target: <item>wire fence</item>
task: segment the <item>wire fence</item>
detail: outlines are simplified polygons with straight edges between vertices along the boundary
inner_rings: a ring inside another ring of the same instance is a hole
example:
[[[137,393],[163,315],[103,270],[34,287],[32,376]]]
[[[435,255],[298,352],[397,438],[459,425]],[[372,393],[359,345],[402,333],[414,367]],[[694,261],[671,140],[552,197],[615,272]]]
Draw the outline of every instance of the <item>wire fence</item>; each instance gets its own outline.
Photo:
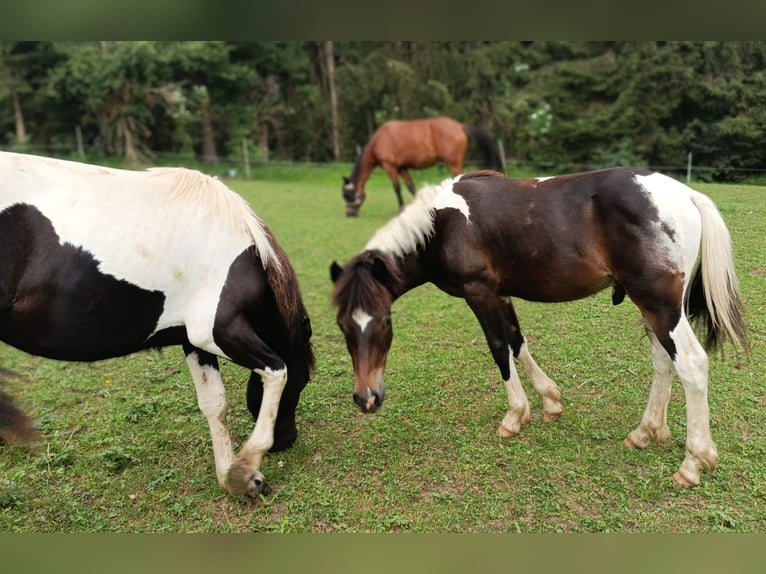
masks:
[[[274,158],[253,160],[248,157],[247,145],[243,145],[241,152],[234,155],[219,155],[214,159],[205,160],[196,154],[161,151],[150,151],[142,158],[141,165],[152,165],[193,167],[217,176],[249,179],[253,171],[263,167],[320,166],[331,168],[347,167],[354,162],[312,161],[302,161]],[[694,165],[690,154],[686,165],[635,165],[671,175],[690,183],[696,181],[742,181],[753,184],[766,185],[766,168],[744,168]],[[13,151],[105,165],[122,166],[126,164],[125,159],[115,156],[105,155],[101,150],[63,144],[41,145],[28,144],[23,146],[0,146],[3,151]],[[508,176],[533,174],[548,175],[579,172],[612,167],[603,163],[530,161],[514,158],[505,158]],[[477,160],[465,160],[466,172],[481,167]]]

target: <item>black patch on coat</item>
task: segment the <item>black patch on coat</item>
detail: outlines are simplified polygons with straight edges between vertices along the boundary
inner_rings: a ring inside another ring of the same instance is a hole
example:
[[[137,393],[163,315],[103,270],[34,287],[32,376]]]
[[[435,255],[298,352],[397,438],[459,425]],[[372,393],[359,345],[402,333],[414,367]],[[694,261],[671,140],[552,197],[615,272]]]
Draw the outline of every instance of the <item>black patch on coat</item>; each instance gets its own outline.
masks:
[[[155,328],[166,298],[161,291],[149,291],[100,271],[99,262],[86,250],[68,243],[62,244],[51,222],[36,206],[16,203],[0,212],[0,331],[0,340],[29,353],[59,360],[90,361],[125,355],[146,347],[148,338]],[[177,342],[179,332],[162,342]]]

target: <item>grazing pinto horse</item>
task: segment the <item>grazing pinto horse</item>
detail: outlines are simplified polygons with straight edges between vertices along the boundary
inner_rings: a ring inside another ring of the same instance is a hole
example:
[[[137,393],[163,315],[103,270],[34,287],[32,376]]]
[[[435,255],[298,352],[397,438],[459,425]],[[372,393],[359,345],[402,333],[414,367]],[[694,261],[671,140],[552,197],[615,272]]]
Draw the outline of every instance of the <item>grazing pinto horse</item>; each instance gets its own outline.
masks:
[[[514,435],[530,420],[529,405],[512,359],[519,360],[542,399],[545,420],[556,420],[562,411],[561,391],[532,359],[509,296],[547,303],[580,299],[612,286],[615,305],[627,294],[640,310],[651,345],[654,376],[643,420],[624,442],[639,449],[668,439],[667,408],[673,371],[678,374],[685,392],[687,411],[686,457],[673,479],[686,486],[699,484],[701,466],[713,470],[719,458],[710,431],[707,391],[709,358],[693,333],[689,319],[702,319],[708,348],[717,346],[727,337],[749,350],[733,263],[729,233],[712,200],[671,178],[644,169],[616,168],[550,178],[511,179],[487,172],[464,175],[420,191],[412,205],[376,233],[363,250],[342,269],[336,262],[331,266],[338,323],[353,361],[355,384],[354,400],[364,412],[375,412],[383,403],[386,357],[392,340],[391,303],[408,291],[429,281],[452,296],[464,298],[478,319],[505,384],[509,408],[497,431],[503,437]]]
[[[461,123],[446,117],[385,122],[371,137],[363,152],[357,159],[350,178],[343,177],[343,192],[348,216],[356,216],[366,197],[365,185],[375,167],[381,166],[389,176],[396,193],[400,210],[404,207],[398,175],[403,177],[410,192],[414,195],[416,190],[408,169],[425,169],[443,160],[454,177],[463,172],[463,162],[469,138],[473,139],[483,154],[486,167],[499,171],[503,170],[503,162],[490,135],[479,127]]]
[[[310,325],[291,265],[272,234],[242,198],[219,181],[195,171],[178,168],[157,168],[139,172],[113,169],[27,155],[0,152],[0,340],[32,354],[67,361],[94,361],[170,345],[182,345],[197,393],[198,404],[210,427],[218,482],[232,494],[254,496],[269,491],[259,467],[266,451],[290,447],[296,436],[294,411],[313,364]],[[216,357],[223,357],[251,370],[247,405],[257,419],[253,432],[236,457],[225,422],[227,400]],[[0,427],[8,437],[29,428],[7,396],[0,395]]]

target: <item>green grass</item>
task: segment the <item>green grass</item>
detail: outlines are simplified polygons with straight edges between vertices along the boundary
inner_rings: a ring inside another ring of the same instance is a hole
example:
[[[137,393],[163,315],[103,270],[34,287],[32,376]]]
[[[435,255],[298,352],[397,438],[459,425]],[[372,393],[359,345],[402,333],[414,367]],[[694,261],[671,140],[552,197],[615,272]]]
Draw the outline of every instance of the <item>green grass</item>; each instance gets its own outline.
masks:
[[[517,301],[517,309],[534,357],[564,392],[565,412],[557,423],[543,423],[539,398],[522,375],[533,412],[531,422],[516,439],[503,440],[494,435],[507,399],[478,325],[465,304],[427,285],[399,299],[393,310],[395,336],[388,363],[386,405],[375,415],[362,415],[352,403],[352,366],[330,305],[329,264],[335,259],[343,263],[360,250],[375,230],[395,214],[395,197],[384,175],[377,172],[368,185],[368,198],[358,219],[345,218],[339,181],[351,168],[338,166],[256,168],[252,181],[233,180],[230,185],[248,199],[273,230],[295,265],[312,322],[318,367],[298,406],[299,441],[290,451],[266,456],[263,470],[275,493],[256,502],[232,498],[216,482],[208,431],[179,348],[89,364],[53,362],[0,345],[0,365],[25,375],[8,383],[9,389],[37,420],[42,434],[38,445],[0,448],[0,532],[401,532],[763,532],[766,528],[766,459],[764,321],[766,283],[766,187],[694,185],[716,200],[731,230],[754,346],[752,358],[739,357],[731,351],[711,361],[710,396],[713,435],[721,457],[719,468],[695,489],[678,489],[669,478],[684,457],[685,413],[681,386],[676,381],[669,409],[672,441],[640,452],[624,448],[621,440],[638,424],[646,403],[652,368],[636,308],[629,303],[612,308],[607,292],[575,303],[548,305]],[[247,372],[229,363],[221,362],[229,394],[229,425],[236,443],[246,438],[253,426],[243,402]],[[445,170],[414,174],[418,185],[445,177]]]

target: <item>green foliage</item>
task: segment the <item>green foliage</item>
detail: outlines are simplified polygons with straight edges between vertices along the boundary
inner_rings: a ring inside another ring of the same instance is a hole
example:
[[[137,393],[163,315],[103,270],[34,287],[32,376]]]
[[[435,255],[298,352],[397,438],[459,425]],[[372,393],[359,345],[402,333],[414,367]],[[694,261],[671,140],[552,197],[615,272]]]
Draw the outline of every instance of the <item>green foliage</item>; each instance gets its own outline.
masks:
[[[532,411],[532,422],[514,439],[502,440],[494,432],[506,408],[505,392],[479,326],[466,305],[428,285],[408,293],[393,306],[394,337],[387,368],[388,401],[376,415],[362,415],[352,403],[352,366],[330,305],[329,263],[348,261],[397,210],[389,181],[377,170],[368,184],[368,198],[359,218],[345,218],[339,183],[351,166],[299,166],[274,162],[254,169],[252,181],[231,180],[233,188],[247,198],[272,229],[295,266],[312,324],[317,367],[297,409],[299,437],[293,449],[265,456],[263,471],[274,491],[268,498],[253,502],[231,498],[217,484],[207,426],[199,410],[181,350],[169,349],[91,364],[51,362],[0,345],[0,365],[25,375],[9,381],[6,388],[39,423],[41,437],[35,446],[0,448],[0,530],[4,532],[635,532],[763,532],[766,516],[765,344],[766,268],[766,187],[695,184],[716,201],[732,233],[736,262],[755,349],[751,359],[728,353],[712,358],[709,393],[712,431],[722,460],[713,474],[703,473],[701,486],[688,490],[675,487],[670,478],[684,456],[685,418],[683,391],[676,380],[669,408],[670,442],[640,451],[626,449],[621,441],[638,423],[646,403],[652,367],[636,308],[627,301],[614,308],[607,293],[569,304],[516,303],[535,360],[563,389],[565,410],[559,422],[543,423],[541,401],[522,374]],[[247,372],[221,360],[229,407],[228,423],[236,448],[254,428],[244,400]],[[418,186],[444,178],[447,171],[437,168],[414,175]]]
[[[629,163],[682,171],[689,152],[707,180],[736,180],[760,175],[766,163],[763,141],[766,134],[766,41],[587,42],[559,41],[376,42],[334,42],[334,83],[338,95],[339,147],[343,159],[351,162],[376,128],[386,120],[446,115],[481,126],[503,142],[509,164],[550,167],[560,171]],[[208,163],[237,159],[245,141],[253,161],[333,161],[330,77],[324,42],[112,41],[108,42],[0,42],[0,145],[7,148],[68,156],[76,154],[75,126],[80,127],[88,157],[102,162],[116,156],[136,162],[157,162],[194,156]]]

